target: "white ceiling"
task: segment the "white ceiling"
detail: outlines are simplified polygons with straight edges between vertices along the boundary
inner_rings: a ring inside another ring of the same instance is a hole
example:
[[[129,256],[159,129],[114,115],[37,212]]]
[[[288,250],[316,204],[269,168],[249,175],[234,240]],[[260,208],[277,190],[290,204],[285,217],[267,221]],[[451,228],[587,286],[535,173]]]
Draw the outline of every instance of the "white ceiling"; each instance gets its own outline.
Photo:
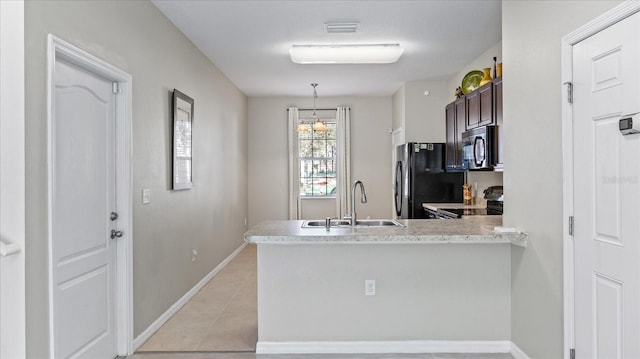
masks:
[[[363,1],[290,0],[286,1],[151,0],[236,86],[248,96],[309,96],[313,93],[310,83],[318,82],[318,96],[390,96],[406,81],[448,78],[468,64],[501,39],[501,2],[492,0]],[[292,44],[358,44],[363,43],[398,43],[406,50],[396,64],[354,65],[301,65],[290,62],[288,51]],[[351,34],[328,34],[323,27],[326,22],[360,22],[359,32]]]

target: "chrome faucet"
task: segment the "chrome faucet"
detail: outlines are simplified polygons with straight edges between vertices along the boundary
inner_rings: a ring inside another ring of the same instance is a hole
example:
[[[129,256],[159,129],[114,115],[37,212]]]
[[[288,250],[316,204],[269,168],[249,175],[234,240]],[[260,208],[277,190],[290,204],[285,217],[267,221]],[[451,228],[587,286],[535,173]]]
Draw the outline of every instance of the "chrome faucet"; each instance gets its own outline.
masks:
[[[357,224],[357,217],[355,209],[355,194],[357,186],[360,185],[361,191],[361,203],[367,203],[367,199],[365,189],[363,184],[360,180],[356,180],[353,185],[351,191],[351,211],[350,215],[346,215],[343,217],[347,220],[349,220],[352,227]]]

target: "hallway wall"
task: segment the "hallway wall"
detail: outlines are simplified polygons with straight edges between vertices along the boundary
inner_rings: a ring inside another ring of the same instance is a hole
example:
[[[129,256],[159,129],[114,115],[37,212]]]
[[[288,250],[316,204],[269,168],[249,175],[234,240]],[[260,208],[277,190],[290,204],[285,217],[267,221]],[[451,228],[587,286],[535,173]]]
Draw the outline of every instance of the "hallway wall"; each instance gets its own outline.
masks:
[[[529,234],[527,249],[512,247],[512,341],[532,358],[563,358],[563,257],[562,135],[562,88],[560,59],[561,37],[565,35],[617,5],[620,1],[502,1],[504,79],[504,187],[512,189],[505,204],[504,225],[521,229]],[[540,147],[540,139],[545,142]]]
[[[26,100],[26,126],[27,308],[27,358],[48,358],[47,164],[46,35],[51,33],[128,72],[133,76],[133,231],[134,335],[138,335],[242,243],[247,215],[247,99],[152,3],[145,1],[26,1],[25,6]],[[194,188],[186,191],[171,191],[171,92],[174,87],[194,98]],[[151,204],[141,205],[142,188],[151,188]],[[195,262],[190,261],[193,247],[200,252]]]

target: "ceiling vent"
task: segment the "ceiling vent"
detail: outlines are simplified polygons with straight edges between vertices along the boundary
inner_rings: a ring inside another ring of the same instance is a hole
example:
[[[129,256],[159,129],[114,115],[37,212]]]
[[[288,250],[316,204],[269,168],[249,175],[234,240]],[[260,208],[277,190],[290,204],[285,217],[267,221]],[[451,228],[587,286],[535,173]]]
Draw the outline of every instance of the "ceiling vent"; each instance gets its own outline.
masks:
[[[327,33],[353,33],[357,32],[359,27],[359,23],[325,23],[325,28]]]

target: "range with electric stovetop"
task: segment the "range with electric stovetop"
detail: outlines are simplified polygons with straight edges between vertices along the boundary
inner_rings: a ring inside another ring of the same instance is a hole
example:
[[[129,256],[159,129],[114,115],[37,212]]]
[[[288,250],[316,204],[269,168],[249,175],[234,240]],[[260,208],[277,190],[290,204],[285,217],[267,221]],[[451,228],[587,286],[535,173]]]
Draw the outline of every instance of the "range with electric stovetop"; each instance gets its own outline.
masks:
[[[459,208],[434,208],[430,207],[424,209],[427,218],[436,219],[456,219],[464,216],[477,215],[503,215],[503,186],[490,186],[484,192],[484,198],[487,204],[486,207],[481,208],[473,207],[471,208],[462,206]]]

